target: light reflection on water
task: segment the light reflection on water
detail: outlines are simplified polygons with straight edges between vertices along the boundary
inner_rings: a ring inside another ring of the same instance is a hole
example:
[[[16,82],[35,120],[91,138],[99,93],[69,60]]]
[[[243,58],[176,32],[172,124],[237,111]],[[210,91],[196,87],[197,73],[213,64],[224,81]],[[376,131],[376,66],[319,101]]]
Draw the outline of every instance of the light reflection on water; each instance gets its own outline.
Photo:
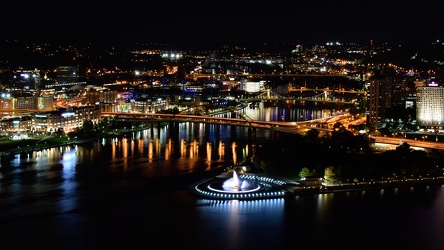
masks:
[[[254,154],[253,145],[275,138],[270,131],[256,131],[257,138],[248,138],[248,129],[209,125],[191,125],[184,123],[173,133],[169,126],[131,133],[125,137],[100,138],[96,142],[74,146],[65,146],[43,150],[16,158],[7,166],[3,164],[0,168],[1,220],[8,221],[7,228],[1,227],[6,239],[11,235],[47,235],[53,241],[64,239],[68,242],[80,244],[79,248],[90,245],[82,233],[91,226],[93,232],[87,240],[108,241],[110,246],[116,243],[126,247],[129,238],[135,243],[148,244],[164,235],[190,242],[188,246],[202,246],[214,249],[286,249],[288,243],[292,249],[304,247],[334,249],[444,249],[444,241],[441,236],[444,229],[444,196],[443,187],[422,187],[359,191],[323,194],[301,195],[285,200],[281,199],[242,201],[229,200],[225,201],[201,200],[184,191],[176,197],[165,193],[162,186],[154,192],[150,188],[132,200],[133,191],[140,190],[135,188],[151,179],[160,179],[216,169],[230,162],[240,162]],[[89,219],[88,209],[95,209],[89,202],[90,197],[100,205],[94,215],[94,219]],[[101,237],[95,234],[96,224],[98,228],[108,232]],[[162,241],[163,247],[173,247],[174,240],[168,242]],[[127,199],[113,201],[119,192]],[[96,184],[97,189],[87,189],[85,184]],[[271,116],[277,119],[281,115],[278,110]],[[29,226],[30,221],[36,224],[34,232]],[[46,225],[56,224],[55,229]],[[301,114],[295,111],[291,117]],[[106,203],[108,198],[114,202]]]
[[[233,128],[229,126],[201,125],[196,126],[188,123],[181,123],[175,132],[168,126],[135,132],[121,137],[111,137],[98,139],[96,142],[76,145],[68,145],[36,151],[28,154],[19,154],[8,164],[2,163],[1,176],[2,185],[7,187],[11,183],[32,185],[37,184],[60,184],[71,185],[78,181],[79,174],[102,172],[117,175],[121,178],[128,173],[137,174],[140,178],[144,177],[151,178],[180,175],[201,170],[209,171],[234,162],[245,161],[251,157],[253,153],[251,149],[255,142],[249,137],[248,128]],[[259,131],[257,139],[265,138],[269,132],[264,130],[263,135]],[[232,142],[234,137],[237,142]]]
[[[203,228],[201,234],[210,238],[213,233],[224,243],[224,247],[238,249],[250,247],[285,249],[284,244],[295,244],[301,247],[344,249],[368,249],[444,249],[444,241],[441,235],[444,228],[444,191],[442,186],[427,186],[423,187],[357,191],[307,195],[298,195],[293,198],[252,201],[239,201],[235,200],[217,201],[203,199],[198,201],[199,227]]]
[[[240,249],[257,246],[257,242],[250,241],[255,240],[263,243],[260,247],[266,250],[267,246],[276,249],[280,248],[278,246],[284,242],[281,238],[285,236],[282,231],[284,229],[281,225],[285,224],[285,203],[284,199],[245,200],[209,200],[203,199],[198,201],[199,224],[201,227],[202,232],[205,237],[217,237],[226,249]],[[215,233],[215,236],[207,235],[208,232]],[[268,241],[262,241],[259,239],[268,239]]]

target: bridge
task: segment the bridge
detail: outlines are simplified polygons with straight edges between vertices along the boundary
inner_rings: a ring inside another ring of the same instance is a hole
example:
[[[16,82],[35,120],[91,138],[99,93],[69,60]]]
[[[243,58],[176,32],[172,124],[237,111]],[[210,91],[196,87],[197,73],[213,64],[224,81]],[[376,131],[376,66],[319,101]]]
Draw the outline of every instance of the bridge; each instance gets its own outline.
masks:
[[[375,143],[379,143],[384,144],[391,145],[390,148],[394,150],[398,146],[402,145],[404,143],[408,143],[411,147],[415,149],[420,148],[426,148],[431,149],[444,150],[444,143],[436,141],[430,141],[422,140],[424,141],[413,139],[400,138],[380,136],[371,135],[370,137],[374,139]]]
[[[340,74],[307,74],[309,73],[301,74],[296,74],[298,73],[292,74],[287,74],[279,73],[277,74],[269,73],[224,73],[214,74],[208,73],[201,73],[199,74],[186,74],[186,79],[208,78],[210,79],[216,77],[221,77],[225,78],[234,77],[248,78],[273,77],[337,77],[346,78],[347,76],[348,75]]]
[[[320,92],[339,93],[344,93],[362,95],[366,95],[367,92],[363,90],[345,89],[346,88],[334,89],[330,89],[329,87],[323,88],[315,88],[299,87],[297,88],[290,86],[288,88],[289,93],[290,92]]]
[[[352,101],[346,101],[342,99],[342,100],[336,97],[328,91],[324,90],[320,93],[313,95],[315,96],[303,97],[294,97],[284,96],[276,93],[269,89],[268,88],[265,92],[257,94],[256,96],[241,98],[238,99],[238,101],[243,102],[254,102],[266,100],[278,100],[276,101],[283,100],[303,101],[322,102],[338,103],[347,104],[353,104],[356,102]]]
[[[255,120],[243,118],[227,118],[207,116],[201,116],[177,114],[157,114],[131,113],[109,112],[103,112],[102,114],[114,117],[116,119],[124,121],[139,122],[143,121],[148,122],[187,122],[213,124],[248,127],[254,129],[268,129],[274,131],[290,133],[304,134],[308,131],[313,129],[317,130],[321,133],[329,133],[333,132],[332,126],[333,124],[349,117],[348,112],[340,115],[300,122],[288,122],[266,121]],[[389,144],[394,145],[393,148],[402,142],[406,142],[413,147],[444,150],[444,145],[442,142],[424,141],[401,138],[393,138],[377,136],[370,136],[378,143]],[[327,127],[323,127],[324,123],[328,125]]]
[[[333,130],[328,128],[324,128],[318,125],[321,124],[336,122],[338,118],[347,116],[346,114],[332,117],[300,122],[290,122],[268,121],[254,120],[244,114],[240,111],[237,112],[241,118],[229,118],[209,116],[194,115],[174,114],[150,113],[152,114],[140,113],[132,113],[110,112],[102,112],[102,115],[112,117],[117,120],[133,122],[155,122],[159,123],[166,122],[187,122],[238,126],[263,129],[269,129],[283,132],[298,133],[304,133],[311,129],[316,129],[322,132],[332,132]]]

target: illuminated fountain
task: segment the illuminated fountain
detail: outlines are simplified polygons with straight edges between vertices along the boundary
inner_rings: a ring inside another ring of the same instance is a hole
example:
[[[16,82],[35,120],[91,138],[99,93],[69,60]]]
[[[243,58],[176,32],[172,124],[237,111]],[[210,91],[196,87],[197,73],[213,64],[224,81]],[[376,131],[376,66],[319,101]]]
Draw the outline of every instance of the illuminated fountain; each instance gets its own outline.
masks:
[[[233,174],[234,175],[230,178],[222,181],[217,182],[213,182],[208,185],[208,189],[216,192],[227,193],[243,193],[254,192],[260,190],[261,186],[253,180],[244,179],[240,179],[236,171],[234,169]]]
[[[233,171],[233,176],[231,179],[225,180],[222,186],[225,191],[239,191],[240,189],[242,190],[246,186],[248,185],[244,185],[245,180],[241,183],[243,184],[241,186],[240,184],[239,178],[236,171]]]
[[[243,174],[239,175],[234,169],[231,177],[227,177],[227,174],[223,174],[215,178],[198,183],[193,186],[192,192],[200,196],[203,196],[207,198],[220,199],[262,199],[282,197],[286,196],[291,193],[286,186],[288,182],[279,179],[268,177],[264,175],[250,174]]]

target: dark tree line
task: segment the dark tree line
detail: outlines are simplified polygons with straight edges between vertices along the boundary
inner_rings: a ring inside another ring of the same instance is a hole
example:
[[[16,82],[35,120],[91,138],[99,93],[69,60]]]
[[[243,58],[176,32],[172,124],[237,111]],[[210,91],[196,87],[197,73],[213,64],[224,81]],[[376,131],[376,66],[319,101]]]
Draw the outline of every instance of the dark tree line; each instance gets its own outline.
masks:
[[[438,176],[442,174],[444,154],[440,152],[428,153],[424,151],[412,150],[406,142],[395,149],[382,152],[376,152],[372,150],[373,141],[365,135],[355,135],[348,131],[339,129],[327,135],[319,136],[319,132],[312,130],[303,135],[295,134],[279,134],[279,140],[256,147],[252,163],[255,168],[266,172],[278,174],[283,172],[289,173],[296,178],[301,171],[309,172],[328,179],[333,182],[347,182],[367,180],[398,179]]]

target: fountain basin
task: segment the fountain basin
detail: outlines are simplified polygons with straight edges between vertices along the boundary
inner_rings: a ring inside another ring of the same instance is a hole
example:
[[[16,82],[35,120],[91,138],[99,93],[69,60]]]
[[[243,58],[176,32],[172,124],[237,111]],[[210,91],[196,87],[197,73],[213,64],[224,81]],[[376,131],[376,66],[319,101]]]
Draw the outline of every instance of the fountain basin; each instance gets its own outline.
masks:
[[[195,194],[202,197],[214,199],[235,199],[239,200],[250,199],[268,199],[285,197],[292,194],[292,193],[288,187],[288,183],[284,180],[279,179],[260,174],[241,174],[238,177],[234,170],[233,177],[230,177],[225,174],[212,178],[204,180],[191,186],[190,191]]]

